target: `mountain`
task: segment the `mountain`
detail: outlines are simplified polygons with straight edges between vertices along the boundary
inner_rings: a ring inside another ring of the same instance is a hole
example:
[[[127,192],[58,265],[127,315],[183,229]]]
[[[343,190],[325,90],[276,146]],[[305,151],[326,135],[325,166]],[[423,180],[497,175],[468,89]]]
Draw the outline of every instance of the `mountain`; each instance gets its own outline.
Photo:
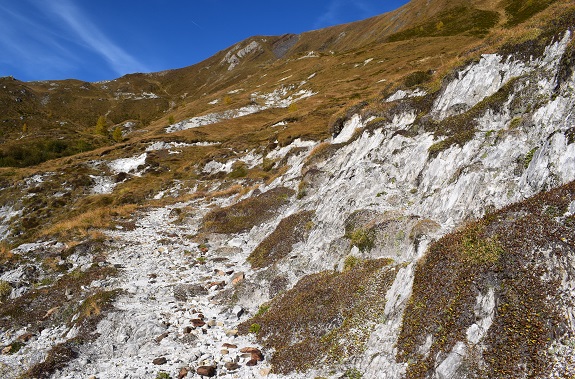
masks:
[[[574,376],[575,200],[575,6],[571,1],[415,0],[396,11],[359,22],[293,35],[251,37],[194,66],[152,74],[135,73],[109,82],[91,83],[76,81],[21,82],[14,78],[0,78],[1,139],[0,152],[0,302],[0,376],[7,378],[163,378],[211,376],[258,378],[561,378]]]

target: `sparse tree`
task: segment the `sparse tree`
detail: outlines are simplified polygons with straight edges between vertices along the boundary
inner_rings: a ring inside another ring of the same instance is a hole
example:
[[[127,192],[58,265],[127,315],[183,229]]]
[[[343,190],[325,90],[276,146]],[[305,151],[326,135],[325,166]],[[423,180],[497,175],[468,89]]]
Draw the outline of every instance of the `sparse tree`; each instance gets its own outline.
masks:
[[[439,31],[443,30],[444,24],[442,21],[439,21],[436,25],[436,30]]]
[[[95,129],[95,133],[103,136],[107,136],[108,135],[107,124],[105,116],[100,116],[97,121]]]
[[[27,123],[24,123],[22,126],[22,133],[25,134],[28,132],[28,128]]]
[[[122,131],[120,127],[117,127],[113,130],[112,137],[116,142],[120,142],[123,140],[123,136]]]
[[[175,123],[175,119],[173,115],[170,115],[168,121],[169,124],[171,125]]]

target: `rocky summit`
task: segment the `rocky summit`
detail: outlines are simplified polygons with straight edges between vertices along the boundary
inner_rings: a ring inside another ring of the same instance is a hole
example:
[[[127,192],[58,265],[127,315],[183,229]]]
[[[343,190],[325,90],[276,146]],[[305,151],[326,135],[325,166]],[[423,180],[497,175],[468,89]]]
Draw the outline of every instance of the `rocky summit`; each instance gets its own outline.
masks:
[[[133,74],[107,82],[90,83],[75,81],[21,82],[14,78],[0,78],[1,135],[0,140],[0,378],[30,378],[390,378],[573,378],[575,371],[575,6],[571,0],[517,1],[414,0],[397,11],[362,21],[296,35],[251,37],[192,67],[150,74]]]

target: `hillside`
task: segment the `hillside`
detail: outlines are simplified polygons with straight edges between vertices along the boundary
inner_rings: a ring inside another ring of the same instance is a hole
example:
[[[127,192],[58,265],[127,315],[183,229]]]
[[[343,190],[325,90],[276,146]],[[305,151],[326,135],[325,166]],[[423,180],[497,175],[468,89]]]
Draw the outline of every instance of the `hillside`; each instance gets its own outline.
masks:
[[[470,1],[414,0],[397,11],[355,23],[295,35],[251,37],[194,66],[152,74],[135,73],[109,82],[90,83],[75,81],[21,82],[14,78],[0,78],[1,135],[0,140],[0,331],[0,376],[6,378],[176,378],[210,376],[257,378],[567,378],[575,375],[574,297],[575,225],[575,5],[566,0],[532,2],[480,0]]]

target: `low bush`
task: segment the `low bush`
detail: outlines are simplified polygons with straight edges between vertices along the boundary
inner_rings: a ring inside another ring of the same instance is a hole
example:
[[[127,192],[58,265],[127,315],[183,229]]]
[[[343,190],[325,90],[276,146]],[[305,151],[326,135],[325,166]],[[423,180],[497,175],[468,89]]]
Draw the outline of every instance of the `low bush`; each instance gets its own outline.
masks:
[[[295,191],[283,187],[279,187],[258,195],[248,198],[228,207],[215,209],[211,211],[204,217],[202,229],[206,232],[223,233],[239,233],[244,232],[259,224],[268,220],[275,215],[279,207],[287,203],[291,197],[295,194]]]

